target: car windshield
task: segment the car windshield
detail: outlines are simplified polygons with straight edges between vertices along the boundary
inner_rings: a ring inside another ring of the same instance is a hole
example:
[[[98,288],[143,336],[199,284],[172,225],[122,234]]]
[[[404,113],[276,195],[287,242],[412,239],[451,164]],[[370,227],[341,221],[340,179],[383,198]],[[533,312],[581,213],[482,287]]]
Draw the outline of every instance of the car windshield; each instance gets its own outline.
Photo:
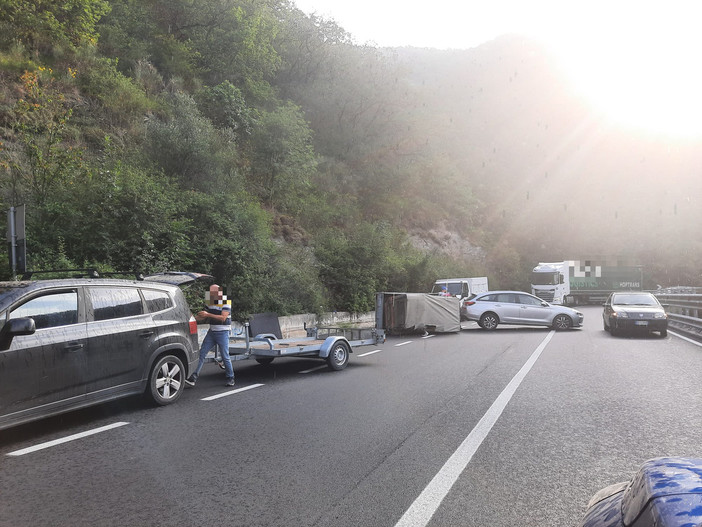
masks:
[[[652,295],[630,294],[624,294],[620,295],[615,295],[612,300],[612,304],[617,305],[636,305],[653,306],[657,306],[658,304],[657,300]]]
[[[443,287],[446,287],[449,293],[454,296],[461,294],[461,282],[443,282],[435,284],[432,290],[432,293],[440,293]]]
[[[557,285],[559,282],[558,273],[552,272],[532,272],[532,285]]]

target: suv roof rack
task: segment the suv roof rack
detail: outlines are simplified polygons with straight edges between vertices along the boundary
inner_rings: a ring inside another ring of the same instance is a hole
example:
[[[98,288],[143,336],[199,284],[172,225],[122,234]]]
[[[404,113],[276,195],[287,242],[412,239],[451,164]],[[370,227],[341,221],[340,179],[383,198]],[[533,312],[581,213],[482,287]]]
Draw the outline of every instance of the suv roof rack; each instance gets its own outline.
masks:
[[[22,274],[22,280],[30,280],[34,275],[60,273],[73,273],[70,278],[96,278],[118,276],[131,276],[138,280],[144,280],[144,274],[132,271],[131,272],[123,271],[112,271],[100,272],[94,268],[84,268],[82,269],[60,269],[36,271],[27,271]]]

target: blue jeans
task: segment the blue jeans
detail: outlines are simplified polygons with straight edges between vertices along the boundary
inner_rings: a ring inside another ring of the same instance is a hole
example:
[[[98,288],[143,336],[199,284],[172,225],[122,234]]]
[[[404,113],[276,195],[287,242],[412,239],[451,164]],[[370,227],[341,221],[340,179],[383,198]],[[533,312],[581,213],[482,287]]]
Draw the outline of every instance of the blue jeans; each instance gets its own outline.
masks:
[[[197,378],[205,362],[207,354],[216,344],[219,348],[225,368],[225,374],[227,379],[234,379],[234,374],[229,353],[229,341],[230,331],[215,331],[209,330],[204,338],[200,349],[198,365],[192,377]]]

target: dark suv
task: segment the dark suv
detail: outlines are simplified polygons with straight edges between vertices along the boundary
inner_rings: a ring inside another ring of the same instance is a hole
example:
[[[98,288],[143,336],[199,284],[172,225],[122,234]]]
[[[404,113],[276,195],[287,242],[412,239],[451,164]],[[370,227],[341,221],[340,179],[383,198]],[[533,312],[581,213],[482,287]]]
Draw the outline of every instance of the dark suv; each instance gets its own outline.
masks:
[[[198,351],[197,326],[181,290],[176,286],[163,283],[109,279],[73,279],[0,282],[0,429],[52,415],[143,392],[159,406],[175,402],[182,394],[184,382],[196,365]]]

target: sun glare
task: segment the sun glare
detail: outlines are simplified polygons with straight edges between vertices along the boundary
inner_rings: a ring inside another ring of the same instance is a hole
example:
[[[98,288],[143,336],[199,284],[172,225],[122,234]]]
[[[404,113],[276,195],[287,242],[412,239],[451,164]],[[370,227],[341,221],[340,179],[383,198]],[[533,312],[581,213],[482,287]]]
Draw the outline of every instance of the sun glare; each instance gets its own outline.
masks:
[[[557,49],[565,69],[576,89],[613,123],[651,133],[683,138],[702,138],[702,68],[699,55],[702,50],[702,36],[692,23],[700,18],[688,12],[666,7],[666,12],[643,12],[633,9],[625,16],[586,35],[561,35]]]

